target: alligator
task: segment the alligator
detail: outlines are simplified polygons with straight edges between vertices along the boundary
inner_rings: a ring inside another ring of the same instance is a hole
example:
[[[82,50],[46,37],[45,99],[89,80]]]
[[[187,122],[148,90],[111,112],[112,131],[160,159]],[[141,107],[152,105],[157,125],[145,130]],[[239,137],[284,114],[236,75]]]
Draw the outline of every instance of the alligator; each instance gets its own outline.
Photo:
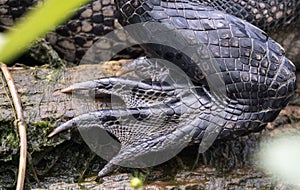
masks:
[[[268,0],[270,1],[238,0],[229,1],[221,0],[216,1],[178,0],[116,0],[118,22],[125,27],[137,26],[132,36],[142,43],[140,45],[145,51],[146,56],[130,62],[121,69],[120,74],[135,72],[136,76],[130,77],[118,76],[102,78],[75,84],[61,91],[64,92],[75,92],[81,90],[89,90],[96,95],[107,94],[119,97],[126,105],[121,108],[104,109],[83,114],[68,121],[56,128],[48,137],[70,128],[89,129],[94,127],[103,129],[116,138],[120,143],[120,149],[98,174],[99,178],[112,172],[116,165],[136,167],[148,166],[145,158],[153,158],[152,154],[156,154],[156,158],[160,158],[160,153],[173,152],[191,143],[210,143],[217,139],[229,139],[255,132],[261,131],[267,124],[275,119],[279,113],[293,97],[296,87],[295,65],[285,56],[285,52],[281,46],[272,39],[262,30],[248,22],[252,20],[255,25],[264,25],[266,30],[273,25],[284,25],[298,17],[299,1]],[[107,1],[94,1],[82,9],[79,16],[88,15],[90,21],[96,21],[95,12],[93,7]],[[61,28],[73,28],[76,34],[76,20],[72,20],[58,28],[66,37],[72,36],[68,31]],[[179,47],[172,47],[170,41],[180,43]],[[171,68],[162,59],[172,63],[176,68]],[[153,29],[157,32],[142,35]],[[266,19],[255,22],[264,15]],[[244,16],[248,21],[235,17]],[[78,21],[82,24],[86,19]],[[79,24],[83,30],[85,25]],[[227,6],[233,7],[228,11]],[[242,7],[242,11],[235,11]],[[92,36],[101,34],[93,33]]]

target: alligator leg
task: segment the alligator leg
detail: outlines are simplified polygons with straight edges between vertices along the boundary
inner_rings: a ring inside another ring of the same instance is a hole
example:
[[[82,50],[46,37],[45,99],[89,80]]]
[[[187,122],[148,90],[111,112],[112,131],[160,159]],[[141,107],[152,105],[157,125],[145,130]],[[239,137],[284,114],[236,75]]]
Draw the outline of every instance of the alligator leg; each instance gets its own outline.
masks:
[[[79,131],[90,128],[97,127],[105,130],[117,138],[120,143],[121,147],[119,151],[99,173],[99,177],[105,175],[113,170],[114,165],[118,165],[130,167],[143,167],[152,166],[158,163],[152,163],[152,160],[157,160],[161,163],[173,157],[191,141],[191,135],[194,128],[191,124],[197,114],[186,114],[198,109],[195,107],[189,108],[187,104],[194,105],[198,100],[195,95],[194,89],[189,89],[185,86],[163,82],[154,81],[147,79],[142,80],[134,78],[109,77],[75,84],[61,91],[64,92],[73,92],[81,90],[86,90],[93,91],[96,95],[105,94],[109,94],[117,96],[122,99],[125,104],[125,108],[121,109],[101,110],[84,114],[70,120],[55,129],[49,136],[50,137],[62,131],[72,128],[78,128]],[[184,96],[193,96],[194,98],[187,98],[189,102],[183,103],[180,98]],[[164,156],[158,156],[156,152],[169,153]],[[177,119],[184,115],[181,121]],[[182,129],[188,127],[188,130]],[[195,102],[190,101],[193,99]]]
[[[176,69],[167,69],[163,66],[150,65],[154,62],[145,59],[140,59],[136,62],[131,62],[123,72],[135,71],[138,76],[144,73],[131,68],[157,68],[150,72],[145,74],[146,79],[118,77],[109,77],[75,84],[61,91],[64,92],[74,92],[80,90],[87,90],[92,91],[95,95],[108,94],[117,96],[125,102],[125,107],[121,109],[110,109],[95,111],[78,116],[58,127],[49,135],[50,137],[62,131],[72,128],[78,128],[79,130],[93,128],[100,128],[108,132],[117,138],[120,143],[120,150],[97,175],[103,176],[112,171],[115,165],[119,165],[129,167],[146,167],[161,163],[171,158],[192,141],[200,141],[204,138],[204,142],[207,144],[206,138],[209,141],[208,146],[213,142],[222,129],[221,125],[224,121],[223,116],[211,115],[211,107],[217,114],[218,106],[213,106],[209,92],[203,87],[196,87],[187,81],[182,80],[178,81],[179,75]],[[181,73],[183,80],[185,75]],[[221,118],[221,120],[216,120],[216,118]],[[170,73],[173,73],[174,79]]]
[[[120,151],[108,163],[99,173],[99,177],[106,175],[112,170],[114,165],[118,165],[135,168],[152,166],[163,162],[173,157],[181,150],[190,143],[196,126],[198,125],[199,121],[194,119],[195,115],[186,115],[184,110],[189,109],[179,102],[177,106],[170,106],[163,104],[153,106],[145,108],[140,107],[136,108],[105,110],[101,110],[84,114],[74,118],[68,121],[54,130],[49,136],[50,137],[62,131],[72,128],[77,128],[81,130],[97,127],[103,129],[116,137],[120,143],[121,147]],[[179,122],[177,119],[185,114],[185,116]]]

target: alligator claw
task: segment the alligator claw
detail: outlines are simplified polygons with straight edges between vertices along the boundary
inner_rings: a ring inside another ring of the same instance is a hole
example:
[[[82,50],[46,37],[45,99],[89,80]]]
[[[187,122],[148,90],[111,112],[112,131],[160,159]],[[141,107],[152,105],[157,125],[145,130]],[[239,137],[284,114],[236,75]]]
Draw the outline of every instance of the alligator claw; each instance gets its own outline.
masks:
[[[73,128],[73,121],[71,120],[67,122],[62,125],[61,125],[53,130],[48,136],[48,137],[52,137],[57,134],[68,129]]]
[[[130,167],[143,167],[155,165],[151,159],[145,159],[144,155],[149,155],[156,158],[163,154],[168,154],[167,159],[169,159],[174,156],[191,141],[194,130],[197,125],[195,120],[191,122],[188,114],[181,122],[177,123],[174,118],[181,114],[182,109],[189,109],[185,106],[180,104],[174,107],[163,104],[154,106],[147,108],[116,109],[114,110],[101,110],[84,114],[81,115],[70,120],[56,128],[48,137],[52,137],[60,132],[73,128],[84,129],[90,129],[95,127],[103,129],[113,135],[119,140],[121,147],[119,151],[99,173],[99,176],[103,176],[112,171],[115,165],[118,165]],[[100,150],[97,153],[104,154]],[[161,161],[166,161],[165,158]]]
[[[88,82],[83,82],[74,84],[68,87],[61,90],[62,93],[70,93],[77,90],[86,90],[95,89],[95,88],[97,85],[98,84],[94,81],[86,81]]]
[[[145,107],[169,101],[172,99],[176,98],[185,90],[192,90],[196,87],[189,87],[182,85],[174,84],[170,84],[166,82],[161,82],[149,80],[146,79],[141,81],[140,79],[132,78],[110,77],[108,78],[103,78],[92,81],[83,82],[74,84],[66,88],[61,90],[61,92],[66,93],[71,93],[76,91],[85,90],[91,91],[95,97],[100,96],[104,94],[113,95],[119,97],[125,104],[127,108],[138,107]]]

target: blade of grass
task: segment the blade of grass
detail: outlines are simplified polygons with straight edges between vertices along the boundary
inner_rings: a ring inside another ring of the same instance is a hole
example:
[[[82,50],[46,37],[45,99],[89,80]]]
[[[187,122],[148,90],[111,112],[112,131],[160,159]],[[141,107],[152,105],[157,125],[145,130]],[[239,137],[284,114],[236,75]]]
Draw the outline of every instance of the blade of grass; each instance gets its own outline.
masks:
[[[0,49],[0,61],[6,63],[10,61],[16,57],[26,49],[36,38],[44,35],[50,30],[54,28],[72,15],[76,9],[91,0],[46,0],[44,5],[35,9],[27,14],[25,18],[15,25],[14,29],[3,35],[5,39]]]

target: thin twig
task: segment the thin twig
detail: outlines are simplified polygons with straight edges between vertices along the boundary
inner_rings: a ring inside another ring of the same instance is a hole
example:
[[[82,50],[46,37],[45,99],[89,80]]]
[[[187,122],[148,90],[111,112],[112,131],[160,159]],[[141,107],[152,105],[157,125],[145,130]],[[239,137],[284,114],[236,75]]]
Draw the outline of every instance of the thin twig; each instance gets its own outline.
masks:
[[[12,77],[6,65],[2,63],[0,63],[2,72],[9,88],[13,102],[17,117],[16,124],[17,124],[20,138],[20,153],[19,166],[17,184],[16,190],[22,190],[24,186],[24,182],[26,169],[26,161],[27,147],[26,128],[26,124],[24,120],[23,112],[20,99],[15,85]]]
[[[40,182],[38,178],[37,172],[33,164],[31,154],[29,153],[27,153],[27,157],[28,165],[32,172],[33,176],[33,177],[37,183],[39,188],[40,186],[41,188],[41,186]]]

